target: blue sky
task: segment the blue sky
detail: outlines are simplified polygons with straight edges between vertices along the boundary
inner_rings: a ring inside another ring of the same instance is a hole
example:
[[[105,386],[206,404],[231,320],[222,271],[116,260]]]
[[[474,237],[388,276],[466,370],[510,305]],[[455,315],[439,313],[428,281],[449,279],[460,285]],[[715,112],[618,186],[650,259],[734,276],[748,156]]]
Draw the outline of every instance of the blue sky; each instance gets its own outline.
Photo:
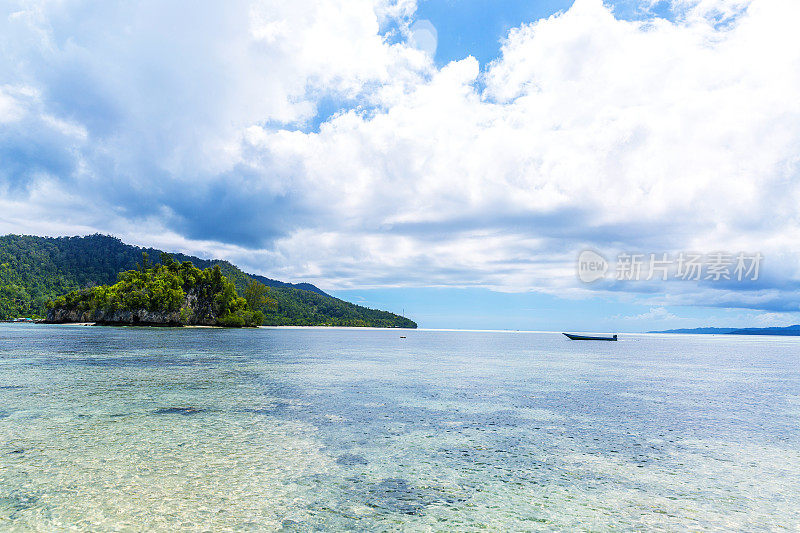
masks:
[[[535,0],[531,1],[495,0],[424,0],[418,3],[415,19],[430,21],[437,30],[438,44],[434,58],[438,65],[443,66],[450,62],[473,56],[484,66],[499,57],[501,43],[507,37],[510,30],[569,9],[573,2],[569,0]],[[618,17],[628,19],[642,19],[654,15],[672,20],[674,14],[669,2],[640,3],[633,0],[623,0],[609,3]]]
[[[566,300],[552,295],[536,293],[502,293],[485,289],[417,288],[357,290],[334,291],[336,296],[359,304],[406,314],[425,327],[437,329],[459,328],[464,329],[487,329],[531,331],[639,332],[646,331],[657,331],[670,328],[709,326],[724,324],[733,327],[756,324],[763,326],[773,323],[758,319],[763,313],[731,308],[715,309],[693,306],[648,307],[637,303],[620,301],[614,298],[600,297]]]
[[[428,0],[419,3],[417,13],[419,19],[428,20],[436,27],[439,39],[435,57],[437,64],[442,65],[471,55],[484,65],[497,58],[499,54],[500,43],[507,35],[510,29],[546,17],[569,8],[572,2],[560,0],[549,0],[524,2],[481,0]]]
[[[136,2],[96,4],[20,0],[3,3],[0,14],[0,232],[58,235],[113,233],[128,242],[233,261],[249,271],[288,281],[309,281],[342,298],[407,314],[426,327],[639,331],[711,325],[784,325],[800,322],[799,184],[797,148],[800,144],[800,47],[792,46],[800,5],[792,0],[619,0],[534,1],[436,0],[331,0],[199,2]],[[614,281],[614,259],[623,254],[691,253],[710,258],[715,254],[762,254],[758,280]],[[590,248],[611,261],[607,279],[585,284],[576,275],[577,256]]]

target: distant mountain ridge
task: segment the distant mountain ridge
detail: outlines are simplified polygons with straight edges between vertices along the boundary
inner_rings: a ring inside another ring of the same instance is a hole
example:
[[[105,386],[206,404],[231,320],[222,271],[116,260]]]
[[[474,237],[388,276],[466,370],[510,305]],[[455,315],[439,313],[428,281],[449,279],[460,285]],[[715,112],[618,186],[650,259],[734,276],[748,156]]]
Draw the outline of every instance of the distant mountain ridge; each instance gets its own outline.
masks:
[[[326,293],[319,288],[312,284],[307,282],[295,283],[284,282],[276,280],[260,275],[247,273],[247,275],[268,287],[287,287],[314,292],[323,296],[332,297],[332,296]]]
[[[705,327],[689,329],[675,329],[659,331],[650,331],[649,333],[698,334],[715,334],[738,335],[765,335],[788,336],[800,336],[800,325],[791,325],[793,326],[777,327],[751,328],[725,328]]]
[[[73,291],[101,285],[114,285],[120,272],[136,269],[142,260],[142,252],[147,253],[153,263],[159,263],[162,250],[129,245],[112,236],[96,234],[82,237],[45,237],[21,235],[0,235],[0,320],[22,317],[45,317],[47,302]],[[415,328],[417,323],[393,313],[359,306],[331,296],[310,283],[287,283],[261,276],[246,273],[228,261],[203,259],[179,253],[169,253],[178,262],[190,261],[200,269],[212,268],[217,264],[226,278],[233,282],[239,295],[254,280],[268,287],[270,297],[274,304],[263,309],[264,325],[339,326],[401,327]]]

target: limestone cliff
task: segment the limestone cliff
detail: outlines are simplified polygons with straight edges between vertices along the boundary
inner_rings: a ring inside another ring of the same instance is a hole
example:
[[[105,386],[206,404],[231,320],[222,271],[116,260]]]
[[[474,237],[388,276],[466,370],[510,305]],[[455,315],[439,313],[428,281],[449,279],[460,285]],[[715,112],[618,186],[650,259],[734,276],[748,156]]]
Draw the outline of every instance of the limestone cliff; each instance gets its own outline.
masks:
[[[114,309],[102,308],[86,309],[62,307],[54,307],[48,310],[46,323],[95,323],[104,325],[173,326],[195,325],[216,326],[221,325],[220,318],[216,314],[212,302],[199,298],[196,291],[190,291],[185,297],[179,310],[151,310],[146,308],[128,309]]]

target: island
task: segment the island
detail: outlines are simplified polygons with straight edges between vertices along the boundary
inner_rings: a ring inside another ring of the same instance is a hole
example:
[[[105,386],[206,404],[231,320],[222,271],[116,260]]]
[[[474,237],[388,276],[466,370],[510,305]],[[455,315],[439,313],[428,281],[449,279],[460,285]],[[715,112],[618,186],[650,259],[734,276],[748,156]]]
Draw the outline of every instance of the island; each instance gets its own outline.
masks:
[[[145,253],[140,269],[120,272],[118,282],[112,285],[103,285],[75,291],[59,297],[48,304],[46,323],[94,323],[104,325],[178,326],[195,325],[231,327],[251,327],[260,325],[265,318],[259,308],[269,302],[264,286],[252,281],[245,298],[238,296],[234,284],[223,275],[219,265],[202,270],[196,268],[189,260],[179,263],[166,254],[161,255],[161,264],[150,266]]]

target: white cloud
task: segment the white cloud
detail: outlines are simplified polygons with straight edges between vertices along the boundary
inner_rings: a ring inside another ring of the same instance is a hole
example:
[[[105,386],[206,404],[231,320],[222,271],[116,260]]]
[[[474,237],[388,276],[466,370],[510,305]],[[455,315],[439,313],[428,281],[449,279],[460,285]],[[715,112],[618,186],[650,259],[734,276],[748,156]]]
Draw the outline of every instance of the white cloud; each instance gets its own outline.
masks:
[[[8,87],[0,87],[0,123],[14,122],[20,120],[24,114],[24,111],[17,100],[12,95]]]
[[[755,316],[753,322],[756,326],[763,327],[781,327],[795,324],[800,322],[800,319],[796,313],[778,313],[771,312],[767,313],[762,313]]]
[[[731,22],[748,8],[753,0],[671,0],[671,8],[686,19],[691,19],[703,21],[710,21],[716,24],[722,24]],[[651,5],[655,4],[658,0],[651,0]]]
[[[792,246],[798,231],[793,215],[797,201],[798,86],[798,48],[783,46],[794,30],[782,21],[800,6],[783,2],[760,2],[730,27],[719,28],[706,20],[629,22],[616,19],[599,0],[580,0],[565,14],[511,31],[500,58],[486,72],[484,92],[477,90],[478,66],[472,58],[450,64],[378,116],[341,115],[316,134],[274,134],[263,139],[263,146],[295,156],[313,182],[317,201],[339,224],[325,220],[326,234],[336,233],[338,242],[350,240],[354,258],[369,235],[378,235],[389,250],[371,246],[373,259],[362,271],[360,259],[348,268],[357,284],[377,270],[401,280],[412,264],[426,265],[428,275],[434,278],[444,265],[465,266],[468,272],[454,283],[479,283],[507,289],[572,285],[574,252],[585,244],[646,251],[697,249],[761,250],[773,257]],[[555,250],[561,250],[562,269],[547,268]],[[786,274],[796,277],[796,257],[790,257]],[[319,272],[325,272],[326,254],[321,254]],[[401,262],[391,250],[403,250]],[[296,237],[307,242],[307,230]]]
[[[638,315],[621,317],[624,320],[644,321],[649,322],[656,321],[675,320],[680,318],[663,307],[655,307],[657,308],[652,308],[647,312]]]
[[[148,238],[206,250],[213,246],[252,269],[278,277],[319,281],[327,286],[480,285],[502,290],[584,291],[575,279],[574,264],[578,251],[590,245],[605,252],[699,250],[761,251],[771,272],[760,291],[738,292],[728,287],[703,287],[703,300],[768,307],[796,290],[800,272],[795,245],[800,234],[797,216],[800,131],[800,47],[794,46],[800,4],[792,0],[675,0],[676,20],[621,21],[599,0],[578,0],[567,12],[511,30],[499,58],[484,71],[472,57],[435,69],[430,57],[407,41],[393,44],[381,33],[391,26],[412,41],[414,2],[304,0],[293,2],[211,4],[189,10],[183,4],[142,3],[133,9],[109,3],[86,14],[69,2],[34,4],[0,24],[5,53],[0,62],[0,87],[31,86],[42,95],[34,111],[74,128],[71,135],[37,118],[36,127],[50,132],[74,159],[43,172],[52,189],[67,189],[97,210],[98,215],[73,215],[73,222],[132,236],[131,222],[147,219]],[[304,128],[327,98],[345,105],[315,132]],[[16,97],[3,88],[0,117],[20,117]],[[662,298],[685,302],[698,298],[687,285]],[[20,228],[20,214],[0,220],[5,229]],[[33,193],[14,198],[17,206],[38,201]]]

